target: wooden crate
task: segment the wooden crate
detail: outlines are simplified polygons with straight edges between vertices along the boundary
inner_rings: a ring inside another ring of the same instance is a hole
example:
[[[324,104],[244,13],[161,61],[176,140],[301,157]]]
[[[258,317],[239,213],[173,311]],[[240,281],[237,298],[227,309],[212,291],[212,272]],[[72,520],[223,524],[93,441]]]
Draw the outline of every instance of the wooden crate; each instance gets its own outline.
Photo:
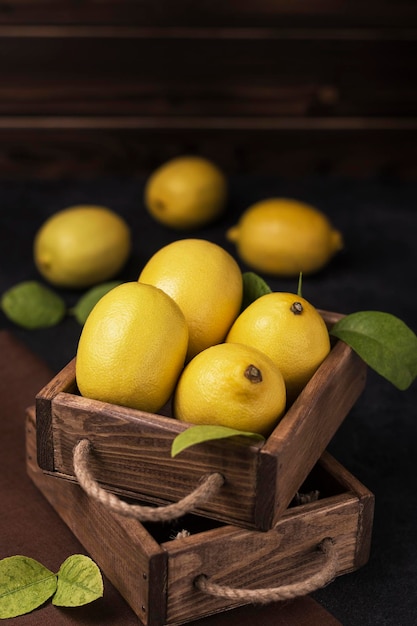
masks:
[[[194,513],[245,527],[266,530],[274,526],[324,450],[365,386],[366,365],[344,342],[336,341],[326,359],[272,433],[263,443],[249,444],[236,438],[196,445],[171,458],[171,445],[174,438],[189,426],[167,415],[156,415],[81,397],[76,388],[74,359],[39,393],[36,400],[38,460],[39,466],[46,471],[74,475],[73,450],[80,440],[88,440],[92,448],[88,469],[102,487],[117,494],[161,506],[181,500],[196,488],[206,476],[220,474],[225,481],[217,493],[195,508]],[[337,314],[321,312],[329,326],[341,317]]]
[[[71,477],[57,472],[45,472],[36,464],[35,410],[28,410],[27,429],[27,468],[30,477],[97,563],[103,572],[123,596],[145,626],[156,626],[180,624],[249,603],[246,595],[233,600],[214,596],[196,587],[199,576],[206,575],[208,582],[241,590],[251,590],[258,600],[260,594],[271,593],[270,588],[294,586],[304,594],[312,591],[306,585],[317,584],[316,578],[323,575],[329,564],[332,578],[356,569],[365,564],[369,557],[374,505],[374,496],[328,453],[323,454],[302,487],[307,493],[318,490],[319,497],[314,501],[288,508],[272,530],[261,532],[218,523],[188,514],[173,528],[166,524],[142,524],[135,520],[119,516],[88,496]],[[316,548],[329,538],[332,552],[326,555]],[[179,528],[192,533],[188,536],[175,537]]]

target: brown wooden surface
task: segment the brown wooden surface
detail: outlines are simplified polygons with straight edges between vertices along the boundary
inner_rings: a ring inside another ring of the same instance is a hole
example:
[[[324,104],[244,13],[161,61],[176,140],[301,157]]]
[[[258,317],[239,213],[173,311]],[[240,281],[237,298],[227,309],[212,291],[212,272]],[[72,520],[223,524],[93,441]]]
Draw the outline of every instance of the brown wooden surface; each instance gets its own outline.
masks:
[[[189,151],[208,155],[228,171],[272,172],[287,176],[327,172],[360,176],[388,173],[409,177],[417,174],[417,5],[411,0],[400,2],[335,3],[325,0],[292,3],[249,0],[229,3],[135,2],[131,0],[34,2],[18,1],[4,5],[0,13],[0,158],[2,177],[53,177],[107,173],[144,175],[169,157]]]
[[[139,3],[135,0],[85,0],[79,3],[72,0],[16,0],[3,4],[1,23],[13,25],[74,24],[116,24],[130,26],[134,24],[165,26],[228,26],[253,27],[267,24],[271,26],[288,25],[328,28],[332,26],[345,25],[352,27],[369,27],[373,26],[402,27],[407,24],[410,28],[417,25],[414,0],[400,0],[394,4],[389,0],[369,0],[365,3],[360,0],[352,0],[348,3],[325,0],[316,1],[302,0],[296,3],[289,3],[284,0],[230,0],[226,3],[214,3],[210,0],[202,0],[197,4],[180,2],[163,4],[163,9],[151,0],[144,0]]]
[[[220,584],[232,584],[237,587],[263,588],[296,582],[303,580],[319,569],[324,557],[315,551],[316,546],[327,536],[335,541],[338,555],[337,576],[357,568],[356,552],[368,553],[372,518],[363,519],[361,499],[373,502],[372,495],[329,455],[325,455],[326,473],[336,473],[341,493],[315,502],[289,509],[273,530],[265,533],[229,526],[215,527],[202,532],[198,529],[188,537],[164,541],[159,548],[155,540],[164,525],[158,524],[149,532],[138,522],[115,515],[87,497],[80,487],[64,475],[43,473],[36,464],[36,434],[35,413],[33,409],[28,411],[27,431],[28,469],[31,478],[63,519],[147,626],[161,626],[165,624],[179,624],[196,616],[204,616],[242,604],[212,597],[195,590],[193,581],[197,575],[204,573]],[[148,589],[153,591],[153,604],[148,603]],[[365,524],[370,525],[366,533],[358,532]]]

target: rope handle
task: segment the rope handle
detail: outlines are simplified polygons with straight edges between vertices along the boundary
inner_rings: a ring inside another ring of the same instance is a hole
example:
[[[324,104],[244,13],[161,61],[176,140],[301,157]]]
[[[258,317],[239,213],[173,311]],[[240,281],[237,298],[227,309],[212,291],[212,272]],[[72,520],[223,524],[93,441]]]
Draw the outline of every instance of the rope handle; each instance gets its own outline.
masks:
[[[177,502],[164,506],[159,507],[129,504],[102,488],[93,477],[89,465],[90,454],[92,450],[92,443],[87,439],[82,439],[75,446],[73,452],[73,465],[75,475],[80,485],[88,495],[116,513],[126,517],[132,517],[143,522],[153,522],[170,521],[178,518],[190,512],[197,507],[207,501],[216,494],[224,483],[224,477],[219,473],[208,474],[202,478],[196,489]]]
[[[242,601],[248,603],[266,604],[272,602],[286,600],[306,595],[330,583],[336,576],[338,558],[334,540],[328,537],[320,542],[317,547],[319,552],[325,555],[325,560],[321,569],[314,574],[299,582],[272,588],[263,588],[253,589],[235,588],[218,584],[213,582],[205,574],[200,574],[194,581],[195,587],[206,594],[232,601]]]

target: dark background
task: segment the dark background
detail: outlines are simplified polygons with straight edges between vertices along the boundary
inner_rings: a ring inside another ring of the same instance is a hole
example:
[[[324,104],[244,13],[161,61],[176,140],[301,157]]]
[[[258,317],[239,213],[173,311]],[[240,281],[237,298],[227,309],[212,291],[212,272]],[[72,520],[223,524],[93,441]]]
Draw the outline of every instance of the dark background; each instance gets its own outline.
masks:
[[[40,279],[33,264],[32,245],[35,232],[49,215],[70,205],[84,202],[107,205],[124,216],[133,230],[134,252],[120,277],[124,280],[136,279],[148,257],[164,244],[183,236],[198,236],[218,242],[235,255],[234,248],[225,240],[225,231],[253,201],[276,195],[292,197],[312,203],[325,212],[344,236],[345,248],[322,273],[304,279],[303,295],[319,308],[345,313],[372,309],[393,313],[417,331],[416,267],[417,201],[417,10],[414,2],[298,2],[200,2],[198,12],[191,2],[37,2],[21,1],[0,6],[0,293],[22,280]],[[346,626],[415,626],[417,614],[417,499],[415,493],[417,458],[417,386],[402,393],[370,370],[366,389],[331,443],[330,451],[376,495],[376,507],[370,562],[360,570],[340,578],[314,596]],[[226,213],[216,224],[187,233],[177,233],[154,222],[143,206],[143,188],[147,175],[167,158],[184,153],[202,154],[218,163],[229,177],[230,193]],[[16,327],[1,314],[0,321],[56,372],[74,356],[81,328],[70,315],[55,328],[28,332]],[[266,278],[274,290],[297,290],[296,281]],[[83,292],[59,291],[71,308]]]

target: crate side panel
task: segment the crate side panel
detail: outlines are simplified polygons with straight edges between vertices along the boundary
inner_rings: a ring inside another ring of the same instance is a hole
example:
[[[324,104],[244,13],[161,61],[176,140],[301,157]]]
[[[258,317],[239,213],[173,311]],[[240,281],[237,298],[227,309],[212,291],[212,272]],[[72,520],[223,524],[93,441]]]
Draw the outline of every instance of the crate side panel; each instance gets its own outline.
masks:
[[[145,501],[160,504],[178,501],[196,488],[203,477],[212,472],[220,472],[226,480],[218,493],[206,504],[196,511],[222,521],[239,521],[252,526],[254,517],[256,474],[259,448],[244,442],[220,441],[191,447],[176,457],[171,459],[171,444],[176,435],[187,426],[169,417],[155,416],[95,402],[91,404],[83,398],[69,394],[62,394],[53,401],[53,418],[55,469],[67,474],[73,474],[73,448],[80,439],[87,437],[92,444],[91,469],[96,479],[106,487]]]
[[[235,607],[239,604],[212,597],[196,590],[192,583],[198,575],[204,573],[217,583],[239,588],[267,588],[298,582],[318,570],[323,562],[322,556],[315,548],[326,536],[335,539],[338,556],[337,576],[355,569],[355,557],[358,523],[358,500],[353,494],[343,494],[337,497],[287,511],[275,528],[265,533],[229,527],[230,535],[212,533],[211,540],[207,535],[202,542],[195,538],[187,543],[187,539],[171,543],[169,556],[167,624],[172,624],[212,614],[222,609]]]
[[[290,502],[294,495],[317,461],[363,390],[366,379],[366,367],[362,360],[347,346],[341,342],[337,342],[330,354],[317,371],[267,441],[260,454],[271,454],[277,458],[277,475],[275,499],[275,521],[277,521]]]

